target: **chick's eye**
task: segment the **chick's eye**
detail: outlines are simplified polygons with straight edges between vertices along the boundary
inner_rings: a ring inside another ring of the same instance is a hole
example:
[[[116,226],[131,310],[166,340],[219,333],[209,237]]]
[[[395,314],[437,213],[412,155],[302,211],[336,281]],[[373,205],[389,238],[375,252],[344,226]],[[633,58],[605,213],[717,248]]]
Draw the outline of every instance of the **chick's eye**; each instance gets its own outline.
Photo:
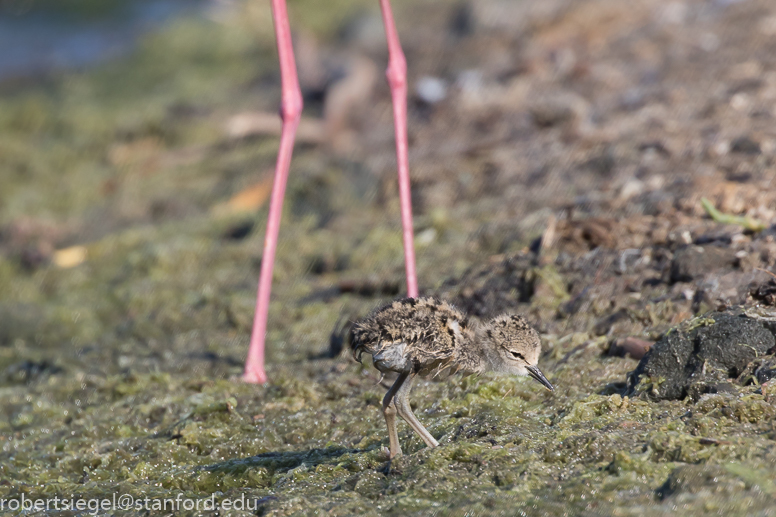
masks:
[[[514,356],[512,357],[518,358],[522,360],[525,360],[522,354],[518,353],[519,352],[510,351],[510,353]]]

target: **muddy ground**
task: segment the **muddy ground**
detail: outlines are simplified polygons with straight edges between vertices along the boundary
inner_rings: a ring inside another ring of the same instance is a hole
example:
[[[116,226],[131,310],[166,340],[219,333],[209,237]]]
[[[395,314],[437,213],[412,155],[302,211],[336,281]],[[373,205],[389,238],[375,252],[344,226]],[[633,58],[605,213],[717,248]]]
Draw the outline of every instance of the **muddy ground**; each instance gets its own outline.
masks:
[[[472,2],[397,1],[396,14],[409,65],[411,163],[420,285],[423,293],[445,297],[479,318],[518,310],[542,332],[541,368],[557,389],[551,394],[529,379],[488,376],[418,382],[411,395],[417,415],[442,446],[431,451],[402,423],[399,432],[405,455],[388,464],[383,451],[388,437],[378,407],[384,392],[375,370],[333,352],[347,322],[402,293],[403,269],[389,92],[381,73],[386,58],[379,13],[372,1],[291,4],[306,109],[289,181],[270,312],[267,386],[245,385],[238,380],[248,343],[278,128],[279,81],[268,6],[261,2],[219,3],[201,17],[180,20],[145,38],[133,55],[90,69],[0,83],[0,499],[78,497],[248,498],[255,511],[225,510],[221,515],[516,515],[776,514],[776,393],[773,339],[776,290],[776,7],[769,0]]]

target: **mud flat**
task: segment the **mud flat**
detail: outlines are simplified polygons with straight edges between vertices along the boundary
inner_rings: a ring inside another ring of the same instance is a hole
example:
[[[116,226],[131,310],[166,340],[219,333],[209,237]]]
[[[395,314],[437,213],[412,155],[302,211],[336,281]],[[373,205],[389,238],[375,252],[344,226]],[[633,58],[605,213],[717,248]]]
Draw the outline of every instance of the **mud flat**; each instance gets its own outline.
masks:
[[[487,376],[417,382],[412,393],[419,419],[441,445],[430,450],[404,425],[398,429],[405,454],[388,465],[380,400],[385,392],[369,365],[360,366],[343,353],[342,325],[401,293],[403,269],[388,87],[380,80],[385,54],[374,1],[333,3],[295,2],[292,8],[307,108],[288,187],[270,314],[268,386],[249,386],[237,381],[247,348],[266,216],[266,197],[278,141],[275,117],[280,85],[267,6],[232,3],[208,19],[182,19],[142,40],[136,53],[90,70],[53,75],[38,83],[0,85],[0,479],[0,499],[62,496],[209,499],[249,500],[258,510],[230,510],[229,515],[603,514],[608,515],[771,515],[776,494],[776,402],[773,391],[775,221],[776,12],[771,1],[508,2],[493,0],[457,3],[397,0],[397,17],[410,68],[411,154],[419,272],[423,294],[444,297],[476,317],[519,311],[540,331],[544,345],[539,365],[557,390],[550,394],[528,379]]]

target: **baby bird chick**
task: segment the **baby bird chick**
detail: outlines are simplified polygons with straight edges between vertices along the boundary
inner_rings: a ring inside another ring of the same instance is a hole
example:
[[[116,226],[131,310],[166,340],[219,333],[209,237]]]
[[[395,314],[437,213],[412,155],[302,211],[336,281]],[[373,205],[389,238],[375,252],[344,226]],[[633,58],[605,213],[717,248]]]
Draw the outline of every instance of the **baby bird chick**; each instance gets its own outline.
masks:
[[[417,419],[411,410],[408,397],[415,375],[438,374],[445,370],[470,374],[479,374],[489,371],[518,375],[529,375],[552,391],[553,387],[537,367],[541,344],[538,333],[519,315],[501,315],[485,323],[472,322],[458,309],[446,302],[433,298],[404,298],[378,309],[353,325],[352,342],[354,356],[358,361],[364,352],[372,355],[374,366],[383,373],[391,371],[400,375],[384,397],[382,408],[388,429],[391,459],[401,453],[396,426],[396,413],[405,420],[430,448],[439,444]]]

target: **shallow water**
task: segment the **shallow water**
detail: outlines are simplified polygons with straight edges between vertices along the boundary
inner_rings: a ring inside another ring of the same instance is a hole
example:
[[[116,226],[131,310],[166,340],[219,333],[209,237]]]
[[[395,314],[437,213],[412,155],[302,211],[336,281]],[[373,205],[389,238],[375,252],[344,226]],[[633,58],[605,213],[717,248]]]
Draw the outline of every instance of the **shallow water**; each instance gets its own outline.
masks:
[[[0,81],[42,75],[74,68],[81,68],[124,55],[131,50],[139,38],[149,31],[159,28],[177,17],[202,11],[210,3],[206,0],[137,0],[117,4],[111,9],[96,16],[35,7],[34,3],[6,3],[0,13]]]

